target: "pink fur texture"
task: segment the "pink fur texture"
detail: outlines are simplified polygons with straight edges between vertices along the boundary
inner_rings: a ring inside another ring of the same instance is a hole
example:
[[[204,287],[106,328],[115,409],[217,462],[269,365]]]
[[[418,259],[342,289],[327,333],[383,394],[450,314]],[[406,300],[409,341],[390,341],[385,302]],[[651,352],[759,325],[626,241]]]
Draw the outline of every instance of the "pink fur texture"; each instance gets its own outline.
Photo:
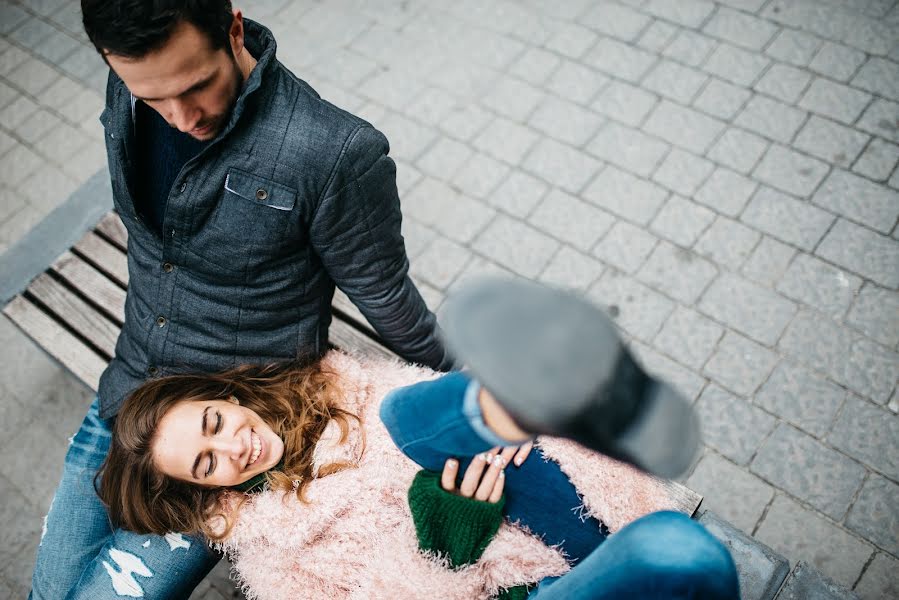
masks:
[[[560,553],[531,535],[505,523],[478,562],[454,572],[437,556],[420,553],[406,497],[407,490],[419,467],[397,450],[377,415],[380,402],[390,390],[437,376],[431,371],[393,361],[352,356],[332,350],[324,359],[326,366],[338,375],[346,398],[346,408],[363,417],[364,440],[357,428],[343,445],[334,444],[340,432],[331,427],[316,448],[316,465],[350,458],[359,466],[321,478],[308,485],[309,505],[300,502],[292,495],[269,491],[257,495],[243,505],[231,535],[221,545],[231,559],[248,598],[261,600],[292,599],[350,599],[441,598],[467,600],[492,597],[498,590],[564,573],[569,567]],[[636,518],[657,510],[675,509],[676,503],[658,481],[626,465],[582,449],[566,440],[541,439],[539,444],[545,456],[558,462],[582,495],[585,512],[594,515],[614,531]],[[532,455],[528,460],[541,460],[540,455]]]

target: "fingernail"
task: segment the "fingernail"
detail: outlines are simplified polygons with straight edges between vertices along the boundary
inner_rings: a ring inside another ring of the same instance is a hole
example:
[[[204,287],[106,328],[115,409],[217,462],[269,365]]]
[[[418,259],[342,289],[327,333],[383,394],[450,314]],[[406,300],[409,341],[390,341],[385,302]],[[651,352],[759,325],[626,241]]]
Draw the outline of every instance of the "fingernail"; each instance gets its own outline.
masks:
[[[501,468],[505,466],[505,460],[501,455],[497,455],[494,459],[493,461],[493,465]]]
[[[504,478],[505,476],[504,471],[501,470],[499,473],[498,477],[500,478]]]
[[[485,460],[489,463],[492,463],[494,459],[494,455],[491,453],[487,453]]]
[[[476,456],[477,460],[478,459],[485,462],[488,462],[488,458],[486,453],[481,453]]]
[[[447,464],[452,467],[453,467],[457,466],[458,462],[454,459],[449,459],[448,461],[447,459]]]
[[[517,456],[514,460],[514,462],[515,466],[519,466],[522,464],[523,460],[522,458],[518,457]]]

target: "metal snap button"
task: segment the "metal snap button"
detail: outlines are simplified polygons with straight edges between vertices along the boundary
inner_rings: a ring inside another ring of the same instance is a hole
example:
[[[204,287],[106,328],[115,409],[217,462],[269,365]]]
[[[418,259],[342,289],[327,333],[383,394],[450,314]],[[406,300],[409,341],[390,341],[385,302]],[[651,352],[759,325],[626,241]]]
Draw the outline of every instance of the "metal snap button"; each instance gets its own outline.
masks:
[[[174,266],[170,263],[169,262],[165,262],[164,264],[163,262],[162,268],[166,273],[170,273],[174,270]]]
[[[265,200],[268,196],[268,194],[266,190],[262,188],[260,188],[256,190],[256,198],[259,200]]]
[[[150,366],[147,370],[148,374],[152,376],[157,374],[160,370],[158,368],[154,366]]]
[[[156,320],[156,322],[159,327],[163,327],[166,323],[166,318],[163,316],[159,316]]]

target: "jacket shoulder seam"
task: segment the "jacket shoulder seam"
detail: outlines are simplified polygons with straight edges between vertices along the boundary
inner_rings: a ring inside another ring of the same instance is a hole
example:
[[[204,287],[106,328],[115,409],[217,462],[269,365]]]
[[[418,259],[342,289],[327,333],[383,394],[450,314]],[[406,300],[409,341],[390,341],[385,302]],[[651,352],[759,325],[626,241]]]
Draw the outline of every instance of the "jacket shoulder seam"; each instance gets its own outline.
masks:
[[[331,188],[350,147],[363,129],[373,127],[369,124],[364,122],[358,124],[348,136],[344,143],[332,168],[328,178],[324,186],[320,197],[317,202],[316,209],[321,206],[324,201],[329,197],[328,193]]]

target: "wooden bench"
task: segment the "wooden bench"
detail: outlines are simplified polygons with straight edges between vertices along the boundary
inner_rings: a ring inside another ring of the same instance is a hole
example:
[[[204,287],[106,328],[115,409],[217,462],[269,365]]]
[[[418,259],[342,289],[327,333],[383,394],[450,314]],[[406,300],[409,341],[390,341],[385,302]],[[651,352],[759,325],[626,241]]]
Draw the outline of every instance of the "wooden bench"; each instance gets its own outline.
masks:
[[[114,353],[115,344],[124,320],[125,295],[128,284],[127,253],[127,232],[117,214],[110,212],[69,250],[65,251],[42,273],[32,280],[25,291],[15,297],[3,308],[3,312],[20,328],[89,387],[96,391],[101,374]],[[330,343],[335,347],[378,356],[396,357],[380,341],[377,335],[358,310],[343,293],[337,290],[332,305],[333,319],[329,332]],[[667,482],[673,497],[677,499],[681,512],[694,516],[703,498],[677,482]]]

